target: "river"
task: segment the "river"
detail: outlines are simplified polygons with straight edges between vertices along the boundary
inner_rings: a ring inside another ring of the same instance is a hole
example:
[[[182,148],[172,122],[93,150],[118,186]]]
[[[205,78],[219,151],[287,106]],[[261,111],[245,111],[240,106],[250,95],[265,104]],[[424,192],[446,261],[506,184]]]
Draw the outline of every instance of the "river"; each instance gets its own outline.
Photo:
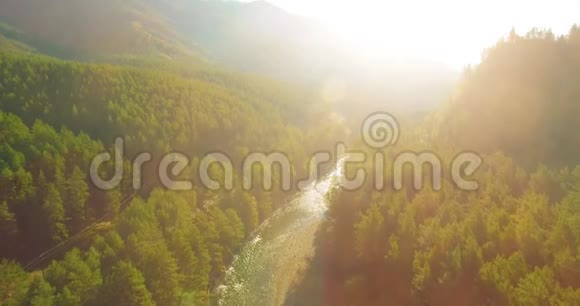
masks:
[[[270,218],[254,233],[249,241],[235,258],[231,266],[227,271],[223,284],[217,288],[217,305],[248,306],[260,305],[271,306],[283,305],[288,291],[308,264],[308,259],[313,255],[313,247],[315,234],[327,211],[326,195],[341,177],[343,161],[339,161],[335,170],[292,197],[287,204]]]

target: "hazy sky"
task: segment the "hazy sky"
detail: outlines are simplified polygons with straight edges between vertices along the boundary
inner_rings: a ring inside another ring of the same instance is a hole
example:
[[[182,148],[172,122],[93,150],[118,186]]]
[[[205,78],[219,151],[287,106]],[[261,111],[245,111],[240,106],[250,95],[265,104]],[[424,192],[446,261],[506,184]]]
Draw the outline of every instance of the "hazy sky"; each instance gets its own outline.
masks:
[[[455,67],[459,67],[478,61],[482,50],[492,44],[514,27],[518,33],[523,34],[533,27],[550,28],[556,33],[566,33],[572,24],[580,22],[580,0],[489,0],[485,1],[457,0],[436,0],[426,1],[416,0],[382,1],[360,0],[353,1],[339,0],[266,0],[295,14],[305,15],[316,18],[330,25],[339,32],[353,42],[352,47],[366,53],[393,53],[410,54],[432,60],[442,61]]]

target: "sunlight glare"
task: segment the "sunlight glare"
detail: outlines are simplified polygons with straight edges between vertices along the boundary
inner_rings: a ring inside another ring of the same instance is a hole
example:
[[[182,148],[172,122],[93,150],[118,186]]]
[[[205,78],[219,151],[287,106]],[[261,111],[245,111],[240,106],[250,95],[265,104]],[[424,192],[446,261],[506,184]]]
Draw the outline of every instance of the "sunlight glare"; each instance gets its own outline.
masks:
[[[350,0],[269,0],[273,3],[286,9],[290,12],[315,18],[330,26],[345,42],[349,47],[350,51],[358,55],[371,58],[384,57],[396,58],[403,57],[442,62],[456,68],[479,62],[482,51],[507,34],[514,27],[519,34],[524,34],[533,27],[550,28],[557,34],[565,34],[573,23],[579,22],[574,14],[580,6],[575,0],[556,0],[551,4],[535,0],[492,0],[484,2],[465,0],[444,0],[436,1],[414,0],[402,1]]]

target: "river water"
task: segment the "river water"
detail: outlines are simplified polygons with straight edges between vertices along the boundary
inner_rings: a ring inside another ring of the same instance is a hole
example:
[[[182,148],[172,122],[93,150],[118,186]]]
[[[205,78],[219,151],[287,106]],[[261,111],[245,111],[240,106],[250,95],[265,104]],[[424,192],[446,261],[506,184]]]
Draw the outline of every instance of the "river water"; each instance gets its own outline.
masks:
[[[246,306],[260,305],[267,306],[283,305],[287,293],[295,280],[299,278],[301,271],[308,266],[308,258],[312,255],[315,232],[323,219],[328,208],[326,201],[326,195],[342,175],[342,168],[343,162],[339,161],[335,170],[292,197],[287,204],[270,218],[254,233],[249,241],[235,258],[231,266],[227,271],[224,282],[217,289],[217,305]]]

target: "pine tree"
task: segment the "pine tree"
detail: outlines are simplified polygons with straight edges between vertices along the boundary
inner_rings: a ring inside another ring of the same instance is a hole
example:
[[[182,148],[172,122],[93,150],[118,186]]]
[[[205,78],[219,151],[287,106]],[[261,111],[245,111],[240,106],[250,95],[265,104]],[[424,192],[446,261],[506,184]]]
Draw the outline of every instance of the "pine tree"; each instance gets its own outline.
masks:
[[[83,227],[85,220],[86,204],[90,195],[88,186],[85,180],[85,176],[78,166],[75,166],[71,175],[67,181],[66,188],[67,195],[66,200],[66,210],[70,226],[73,232],[77,232]]]
[[[27,300],[31,306],[55,305],[55,296],[56,292],[54,288],[41,276],[36,276],[32,282],[28,295]]]
[[[5,259],[0,260],[0,304],[10,306],[15,305],[13,306],[24,304],[26,297],[30,283],[30,279],[29,277],[19,264]]]
[[[55,185],[51,183],[48,183],[46,193],[42,203],[43,212],[48,226],[48,233],[51,240],[54,244],[62,241],[68,237],[68,230],[65,224],[65,215],[62,198]]]
[[[248,235],[254,231],[258,227],[259,223],[259,217],[258,206],[255,197],[248,192],[243,192],[242,195],[240,204],[241,218],[245,227],[246,231],[246,235]]]
[[[100,257],[97,251],[92,247],[84,256],[79,249],[76,248],[67,253],[62,261],[54,261],[44,272],[47,281],[57,289],[57,304],[69,305],[88,304],[94,302],[99,289],[102,284],[102,278],[100,266]]]
[[[130,262],[120,261],[112,268],[112,272],[105,280],[101,293],[101,301],[107,305],[132,306],[150,306],[155,304],[150,293],[145,284],[145,279],[139,270],[133,266]]]

